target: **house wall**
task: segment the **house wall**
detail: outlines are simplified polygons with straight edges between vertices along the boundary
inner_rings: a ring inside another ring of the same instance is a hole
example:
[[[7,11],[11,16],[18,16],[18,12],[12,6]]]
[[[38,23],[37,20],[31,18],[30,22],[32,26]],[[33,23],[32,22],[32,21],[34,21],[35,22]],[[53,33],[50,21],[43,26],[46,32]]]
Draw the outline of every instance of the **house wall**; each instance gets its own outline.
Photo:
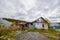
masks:
[[[35,28],[40,29],[42,29],[42,23],[35,23],[34,22]]]
[[[48,24],[46,23],[34,23],[35,27],[35,28],[40,29],[48,29]],[[43,26],[44,24],[44,28]]]

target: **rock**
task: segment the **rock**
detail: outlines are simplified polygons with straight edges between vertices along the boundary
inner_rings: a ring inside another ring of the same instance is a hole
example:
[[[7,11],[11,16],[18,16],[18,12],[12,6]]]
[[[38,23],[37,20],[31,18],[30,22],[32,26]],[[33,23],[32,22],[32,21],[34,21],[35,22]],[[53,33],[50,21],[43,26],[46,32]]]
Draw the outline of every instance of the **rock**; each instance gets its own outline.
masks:
[[[49,39],[45,36],[39,33],[33,32],[29,32],[24,34],[23,34],[16,38],[16,40],[47,40]]]

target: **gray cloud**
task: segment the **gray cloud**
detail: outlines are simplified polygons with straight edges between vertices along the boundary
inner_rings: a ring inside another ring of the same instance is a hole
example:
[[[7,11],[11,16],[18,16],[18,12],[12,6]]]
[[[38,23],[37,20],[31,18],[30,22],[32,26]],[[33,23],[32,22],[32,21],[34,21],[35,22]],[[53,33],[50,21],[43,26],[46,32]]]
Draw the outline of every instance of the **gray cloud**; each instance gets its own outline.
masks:
[[[60,0],[0,0],[0,17],[3,17],[16,19],[21,20],[32,21],[36,19],[37,18],[43,16],[41,17],[46,17],[48,19],[52,22],[53,21],[50,17],[60,17],[59,14],[60,16]],[[54,20],[58,21],[57,20],[59,21],[59,18],[56,20],[55,18]],[[52,15],[53,15],[54,16],[52,16]]]

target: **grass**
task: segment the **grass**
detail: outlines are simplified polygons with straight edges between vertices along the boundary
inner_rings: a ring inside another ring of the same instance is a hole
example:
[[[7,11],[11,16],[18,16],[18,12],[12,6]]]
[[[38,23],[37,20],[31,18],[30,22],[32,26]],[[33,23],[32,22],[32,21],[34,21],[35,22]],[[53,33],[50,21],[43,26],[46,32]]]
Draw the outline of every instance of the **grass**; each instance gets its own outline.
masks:
[[[0,40],[15,40],[18,35],[16,32],[16,31],[20,30],[20,27],[13,26],[7,27],[2,27],[4,26],[0,27]]]
[[[13,26],[9,26],[11,27],[0,27],[0,40],[15,40],[16,38],[19,34],[18,34],[15,32],[21,30],[21,27],[17,26],[19,27]],[[32,32],[37,32],[46,36],[46,38],[47,36],[49,40],[60,40],[60,31],[56,31],[56,30],[49,28],[51,29],[46,30],[40,29],[32,29],[34,30],[25,29],[24,28],[23,33]]]
[[[57,31],[53,29],[44,30],[42,29],[33,29],[35,30],[30,30],[27,32],[39,32],[41,34],[46,35],[44,36],[48,37],[49,40],[60,40],[60,31]]]

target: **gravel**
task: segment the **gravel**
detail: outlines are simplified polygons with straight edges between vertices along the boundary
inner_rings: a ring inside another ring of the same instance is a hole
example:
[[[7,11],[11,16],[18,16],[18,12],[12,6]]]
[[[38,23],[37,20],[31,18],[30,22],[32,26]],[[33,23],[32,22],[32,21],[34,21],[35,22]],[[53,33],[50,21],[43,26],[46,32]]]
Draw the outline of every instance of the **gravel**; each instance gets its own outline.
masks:
[[[47,40],[49,39],[45,36],[39,33],[33,32],[27,32],[29,33],[21,34],[18,38],[17,36],[16,40]]]

